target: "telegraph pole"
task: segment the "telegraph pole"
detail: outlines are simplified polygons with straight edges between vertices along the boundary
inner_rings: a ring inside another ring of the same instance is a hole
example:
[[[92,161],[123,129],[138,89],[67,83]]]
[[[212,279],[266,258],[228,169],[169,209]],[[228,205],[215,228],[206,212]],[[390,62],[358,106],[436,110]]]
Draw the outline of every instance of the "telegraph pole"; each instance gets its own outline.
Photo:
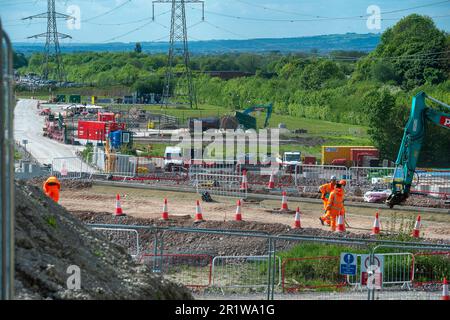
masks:
[[[195,88],[193,83],[190,65],[190,56],[188,46],[188,42],[185,7],[185,3],[202,4],[202,20],[204,20],[204,1],[196,0],[158,0],[153,2],[153,20],[155,19],[154,8],[155,3],[171,3],[172,7],[171,12],[171,22],[169,46],[168,56],[163,93],[163,99],[162,103],[167,107],[169,104],[182,105],[188,104],[192,108],[196,108],[197,104]],[[173,69],[176,62],[175,60],[177,56],[182,57],[184,67],[182,71],[175,74]],[[173,102],[169,103],[171,99]]]
[[[47,32],[27,37],[30,38],[46,38],[46,42],[44,51],[45,53],[45,58],[42,76],[45,80],[48,80],[50,72],[50,68],[49,63],[52,56],[54,56],[54,60],[56,67],[55,73],[57,81],[62,82],[66,80],[66,77],[61,57],[59,39],[71,38],[70,35],[59,33],[57,30],[57,26],[56,19],[73,19],[75,18],[65,14],[55,12],[55,0],[47,0],[47,12],[24,18],[21,20],[29,20],[37,18],[47,18]]]

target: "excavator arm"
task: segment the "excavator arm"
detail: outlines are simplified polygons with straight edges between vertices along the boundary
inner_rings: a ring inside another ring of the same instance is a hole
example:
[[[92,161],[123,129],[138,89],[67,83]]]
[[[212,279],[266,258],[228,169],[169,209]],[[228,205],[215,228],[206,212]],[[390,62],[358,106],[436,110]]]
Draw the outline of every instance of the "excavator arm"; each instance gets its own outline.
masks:
[[[425,99],[427,98],[445,107],[450,108],[447,104],[428,96],[424,92],[420,92],[413,98],[411,111],[409,119],[405,128],[404,134],[396,162],[396,167],[394,173],[392,188],[392,193],[386,201],[387,205],[392,208],[395,205],[402,203],[408,198],[413,180],[425,133],[425,122],[429,121],[437,125],[450,129],[450,114],[446,114],[426,106]]]
[[[273,108],[273,104],[271,103],[267,105],[257,105],[247,108],[244,112],[243,110],[243,114],[248,115],[253,112],[256,111],[266,111],[266,116],[264,126],[265,129],[267,127],[272,114]]]

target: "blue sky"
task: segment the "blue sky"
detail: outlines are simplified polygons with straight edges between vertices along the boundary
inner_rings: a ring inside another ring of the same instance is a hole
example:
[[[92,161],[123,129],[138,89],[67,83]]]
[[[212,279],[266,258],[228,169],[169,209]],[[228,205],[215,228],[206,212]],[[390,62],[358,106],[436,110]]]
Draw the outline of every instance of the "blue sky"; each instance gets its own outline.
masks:
[[[426,14],[434,18],[436,25],[443,30],[450,31],[450,1],[435,0],[265,0],[205,0],[205,22],[201,22],[201,4],[187,4],[188,34],[191,40],[298,37],[326,34],[330,34],[382,32],[401,18],[412,13]],[[164,41],[168,39],[170,19],[170,4],[159,4],[155,6],[157,16],[155,22],[151,22],[152,10],[152,0],[56,0],[57,12],[66,13],[69,7],[77,6],[80,10],[80,29],[69,29],[66,21],[58,19],[58,31],[72,35],[73,39],[66,39],[61,43],[96,43],[150,41]],[[6,30],[14,42],[42,42],[46,39],[26,39],[27,36],[46,32],[46,19],[34,19],[30,21],[21,21],[22,18],[47,11],[47,0],[0,0],[0,17]],[[367,29],[367,8],[372,5],[378,6],[381,11],[381,29]]]

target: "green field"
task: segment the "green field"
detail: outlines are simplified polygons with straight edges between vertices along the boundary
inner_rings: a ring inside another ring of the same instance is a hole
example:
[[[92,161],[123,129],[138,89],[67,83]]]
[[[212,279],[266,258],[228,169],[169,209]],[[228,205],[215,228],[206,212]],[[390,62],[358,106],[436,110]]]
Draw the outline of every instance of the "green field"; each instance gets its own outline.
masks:
[[[367,133],[367,127],[348,124],[331,122],[323,120],[309,119],[285,115],[273,114],[268,125],[272,128],[277,128],[280,123],[284,123],[289,130],[302,129],[307,130],[308,134],[302,134],[296,135],[290,134],[283,138],[297,138],[306,139],[308,142],[304,144],[290,144],[280,145],[280,153],[288,151],[301,151],[303,155],[313,156],[321,158],[321,145],[373,145]],[[114,108],[125,110],[135,107],[151,112],[174,116],[180,119],[181,123],[186,124],[189,118],[216,117],[221,117],[225,115],[233,115],[234,112],[226,108],[210,105],[199,105],[198,109],[164,107],[159,105],[114,105]],[[163,156],[165,147],[169,144],[159,143],[154,143],[151,150],[145,155],[156,156]],[[262,128],[266,116],[263,111],[259,114],[255,113],[253,114],[257,119],[258,128]],[[48,95],[42,94],[35,94],[35,98],[44,99],[48,99]],[[22,93],[19,97],[30,98],[29,94]],[[141,150],[146,146],[138,145],[137,148]],[[83,100],[89,99],[87,96],[83,96]],[[65,94],[76,92],[72,91]]]

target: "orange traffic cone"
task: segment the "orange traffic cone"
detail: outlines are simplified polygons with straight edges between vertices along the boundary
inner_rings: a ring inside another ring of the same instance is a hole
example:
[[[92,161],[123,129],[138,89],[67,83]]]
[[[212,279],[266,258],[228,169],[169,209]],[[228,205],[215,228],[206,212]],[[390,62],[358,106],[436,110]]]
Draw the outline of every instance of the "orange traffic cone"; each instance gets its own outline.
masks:
[[[274,173],[272,172],[270,176],[270,181],[269,179],[268,187],[266,187],[270,190],[274,189],[275,188],[274,177]]]
[[[340,232],[344,232],[346,231],[345,226],[344,217],[342,213],[341,212],[338,216],[337,223],[337,230],[335,231]]]
[[[198,222],[196,221],[201,221],[205,220],[203,218],[201,209],[199,200],[197,200],[196,207],[195,221]]]
[[[287,195],[285,191],[283,191],[282,194],[282,203],[281,210],[286,210],[287,212],[288,208],[287,199]]]
[[[168,207],[168,202],[166,198],[165,197],[164,201],[162,217],[161,219],[166,221],[169,220]]]
[[[235,221],[242,221],[241,205],[241,201],[239,200],[237,200],[237,205],[235,217]]]
[[[295,216],[294,229],[301,229],[301,222],[300,211],[299,207],[297,207]]]
[[[444,277],[443,284],[443,288],[442,299],[440,300],[444,300],[449,301],[450,299],[448,285],[447,279],[445,278]]]
[[[379,214],[377,211],[376,216],[373,226],[372,231],[372,235],[375,235],[380,234],[380,225],[379,218]]]
[[[412,237],[419,238],[420,236],[421,219],[420,214],[419,214],[415,223],[415,225],[412,233]]]
[[[122,210],[120,202],[120,196],[118,193],[116,196],[116,203],[115,212],[115,216],[123,216],[125,215]]]
[[[240,188],[242,190],[246,190],[248,189],[247,172],[246,170],[243,170],[242,175],[242,182]]]

